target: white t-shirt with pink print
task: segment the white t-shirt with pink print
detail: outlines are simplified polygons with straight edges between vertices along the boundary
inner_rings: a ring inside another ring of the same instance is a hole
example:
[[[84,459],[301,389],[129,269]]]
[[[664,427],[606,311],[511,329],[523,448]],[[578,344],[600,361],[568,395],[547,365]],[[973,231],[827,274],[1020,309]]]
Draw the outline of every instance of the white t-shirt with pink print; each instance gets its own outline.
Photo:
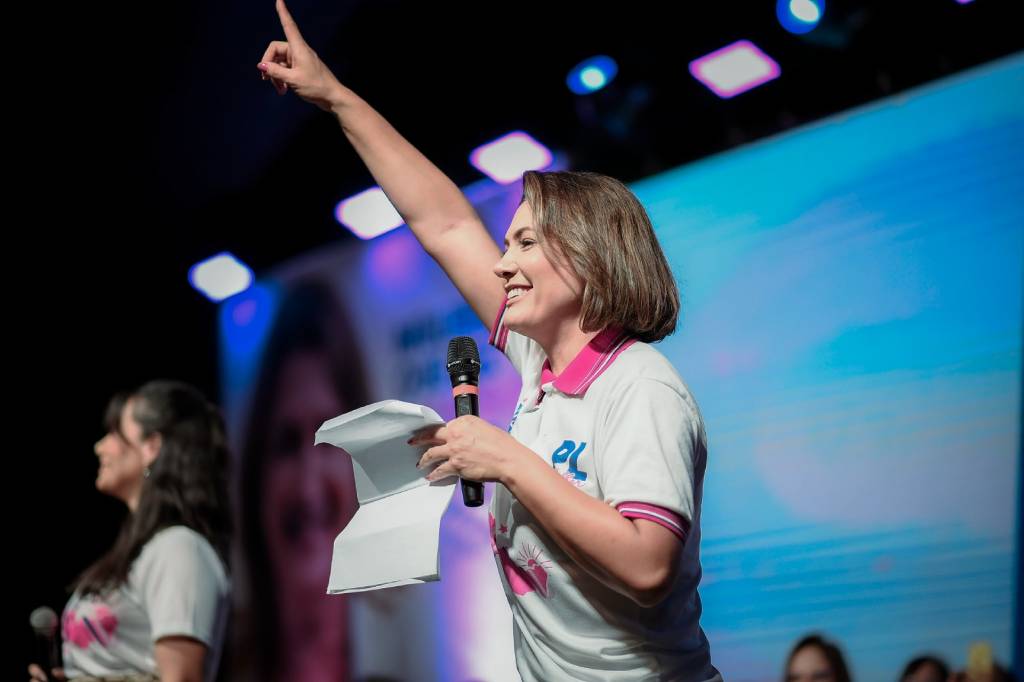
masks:
[[[538,520],[499,483],[491,504],[492,549],[512,611],[517,667],[524,682],[559,680],[669,680],[687,682],[721,682],[721,676],[711,663],[709,645],[699,623],[701,607],[697,589],[701,574],[699,555],[701,499],[707,452],[705,429],[697,404],[669,361],[651,346],[611,328],[597,335],[558,377],[553,374],[539,344],[502,326],[503,309],[493,328],[490,343],[506,354],[522,377],[522,390],[508,431],[581,491],[606,502],[626,517],[644,519],[661,525],[679,537],[680,570],[670,595],[657,605],[645,608],[602,584],[579,566],[550,538]]]
[[[158,639],[168,636],[187,636],[203,642],[208,648],[205,664],[204,679],[214,679],[221,653],[230,606],[230,582],[224,566],[215,550],[202,535],[184,526],[172,526],[158,532],[148,541],[131,567],[127,581],[117,589],[98,595],[83,596],[76,592],[69,601],[62,616],[63,662],[67,676],[109,676],[145,673],[157,675],[153,646]]]

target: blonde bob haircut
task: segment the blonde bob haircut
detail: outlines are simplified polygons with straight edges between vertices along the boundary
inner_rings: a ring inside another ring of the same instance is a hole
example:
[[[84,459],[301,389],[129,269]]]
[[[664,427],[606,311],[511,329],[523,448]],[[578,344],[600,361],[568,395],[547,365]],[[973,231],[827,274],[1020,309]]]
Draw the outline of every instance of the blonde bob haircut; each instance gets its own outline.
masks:
[[[590,172],[530,172],[523,175],[523,202],[530,206],[539,243],[551,257],[569,267],[584,283],[580,326],[583,331],[598,331],[610,327],[621,328],[641,341],[652,342],[660,340],[675,331],[680,307],[678,288],[645,210],[637,198],[623,183],[610,177]]]

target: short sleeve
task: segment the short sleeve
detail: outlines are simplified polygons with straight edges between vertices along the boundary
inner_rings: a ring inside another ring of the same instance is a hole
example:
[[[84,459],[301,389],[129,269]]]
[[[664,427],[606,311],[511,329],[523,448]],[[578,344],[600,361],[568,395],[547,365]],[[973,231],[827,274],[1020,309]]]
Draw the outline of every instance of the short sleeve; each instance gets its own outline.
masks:
[[[221,610],[227,608],[229,585],[224,566],[208,541],[196,532],[184,527],[173,527],[160,532],[147,544],[132,570],[132,578],[137,586],[151,625],[152,638],[154,642],[165,636],[179,635],[191,637],[211,646],[214,638]]]
[[[628,383],[622,392],[611,400],[598,427],[596,465],[603,498],[627,517],[648,519],[667,528],[684,539],[694,515],[695,471],[699,470],[706,458],[706,438],[701,417],[692,399],[677,388],[656,379],[640,378]]]

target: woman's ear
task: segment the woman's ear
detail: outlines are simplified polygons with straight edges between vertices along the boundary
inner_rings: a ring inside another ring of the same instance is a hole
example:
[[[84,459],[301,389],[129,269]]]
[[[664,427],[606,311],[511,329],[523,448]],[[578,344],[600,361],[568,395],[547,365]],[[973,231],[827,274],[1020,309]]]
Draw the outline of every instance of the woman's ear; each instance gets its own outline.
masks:
[[[146,467],[150,467],[156,459],[162,446],[162,436],[158,433],[154,433],[147,437],[142,443],[141,449],[143,457],[143,462]]]

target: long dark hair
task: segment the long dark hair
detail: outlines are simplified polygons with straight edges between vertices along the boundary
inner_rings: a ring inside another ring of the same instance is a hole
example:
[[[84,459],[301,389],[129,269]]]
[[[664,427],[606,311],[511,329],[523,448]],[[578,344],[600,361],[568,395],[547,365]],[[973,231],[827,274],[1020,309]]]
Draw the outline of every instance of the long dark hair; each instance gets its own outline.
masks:
[[[228,451],[223,419],[217,407],[208,401],[199,390],[185,383],[172,381],[151,381],[136,390],[115,395],[108,404],[105,421],[108,432],[124,436],[120,427],[120,418],[126,406],[131,405],[131,415],[140,426],[143,438],[159,433],[161,440],[160,450],[143,483],[137,507],[126,519],[112,549],[82,573],[74,587],[83,593],[99,593],[118,586],[126,581],[132,564],[145,544],[160,530],[177,525],[187,526],[207,539],[227,567],[231,526],[227,481]]]
[[[821,651],[828,662],[837,682],[852,682],[843,654],[838,646],[818,634],[811,634],[798,641],[789,654],[783,676],[783,680],[787,679],[790,666],[796,655],[805,648],[814,647]]]
[[[241,537],[252,611],[245,617],[251,641],[245,641],[236,653],[256,662],[267,678],[276,671],[279,663],[279,625],[281,605],[276,591],[261,512],[264,501],[264,466],[267,455],[273,411],[280,395],[278,387],[282,368],[288,359],[297,353],[310,352],[323,353],[329,363],[327,378],[346,410],[365,404],[368,393],[358,344],[344,308],[322,280],[308,279],[294,284],[286,291],[264,351],[259,380],[252,398],[242,450],[240,485]],[[314,436],[306,433],[311,442]]]

